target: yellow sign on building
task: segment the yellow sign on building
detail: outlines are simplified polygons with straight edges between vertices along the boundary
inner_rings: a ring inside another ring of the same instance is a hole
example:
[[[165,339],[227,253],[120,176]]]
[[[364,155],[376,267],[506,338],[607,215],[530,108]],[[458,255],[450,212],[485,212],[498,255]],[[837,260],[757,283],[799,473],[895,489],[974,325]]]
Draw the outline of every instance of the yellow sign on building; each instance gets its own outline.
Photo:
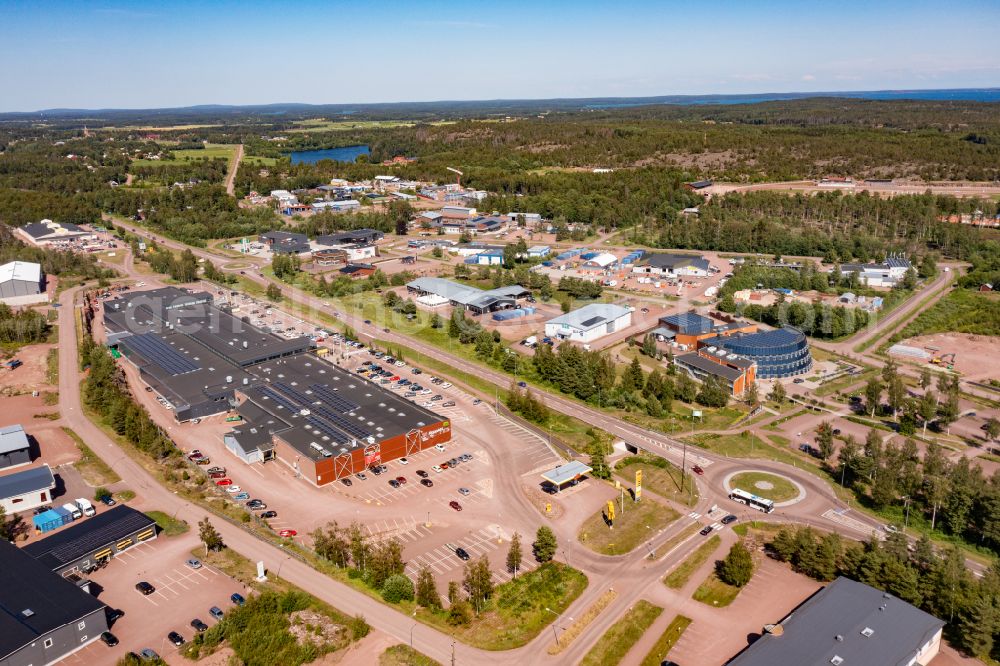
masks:
[[[635,475],[635,501],[637,502],[641,500],[642,486],[642,470],[637,468]]]

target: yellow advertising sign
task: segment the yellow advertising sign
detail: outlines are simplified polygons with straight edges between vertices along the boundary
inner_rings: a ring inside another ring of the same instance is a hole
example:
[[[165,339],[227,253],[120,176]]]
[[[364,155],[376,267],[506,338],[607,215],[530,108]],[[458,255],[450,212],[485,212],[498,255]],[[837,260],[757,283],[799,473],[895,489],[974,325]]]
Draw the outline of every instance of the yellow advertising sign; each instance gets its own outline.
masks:
[[[546,513],[551,513],[551,509],[552,507],[551,503],[546,503],[545,509]]]
[[[615,505],[613,500],[608,500],[607,505],[607,517],[609,521],[613,523],[615,518]]]
[[[642,484],[642,470],[637,468],[635,475],[635,501],[637,502],[641,500]]]

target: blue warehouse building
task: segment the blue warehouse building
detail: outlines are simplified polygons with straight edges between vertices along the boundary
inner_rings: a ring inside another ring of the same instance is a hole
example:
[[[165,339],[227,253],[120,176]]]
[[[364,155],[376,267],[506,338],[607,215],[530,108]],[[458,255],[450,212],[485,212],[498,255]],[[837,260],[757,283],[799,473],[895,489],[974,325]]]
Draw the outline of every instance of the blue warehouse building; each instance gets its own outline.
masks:
[[[700,346],[715,346],[757,362],[757,379],[783,378],[802,374],[812,370],[812,360],[806,336],[799,330],[789,327],[750,334],[736,334],[711,338],[701,341]]]

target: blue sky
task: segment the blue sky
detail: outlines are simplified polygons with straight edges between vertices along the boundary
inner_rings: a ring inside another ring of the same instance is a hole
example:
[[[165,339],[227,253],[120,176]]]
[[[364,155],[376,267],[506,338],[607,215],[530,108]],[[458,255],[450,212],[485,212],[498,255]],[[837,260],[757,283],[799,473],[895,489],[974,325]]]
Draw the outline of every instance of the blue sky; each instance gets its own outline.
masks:
[[[130,108],[285,102],[346,103],[471,99],[532,98],[979,87],[1000,87],[1000,52],[996,40],[1000,2],[978,0],[822,3],[814,0],[616,1],[376,1],[219,2],[0,1],[0,111],[27,111],[53,107]]]

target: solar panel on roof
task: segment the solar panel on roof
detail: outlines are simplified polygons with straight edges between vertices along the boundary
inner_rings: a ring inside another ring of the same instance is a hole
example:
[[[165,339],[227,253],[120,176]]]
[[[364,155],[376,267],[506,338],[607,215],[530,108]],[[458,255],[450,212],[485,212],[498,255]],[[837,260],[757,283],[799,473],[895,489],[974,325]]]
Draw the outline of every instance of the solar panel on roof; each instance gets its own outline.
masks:
[[[345,435],[345,433],[333,427],[325,421],[314,416],[308,416],[307,421],[313,426],[331,437],[336,442],[340,444],[346,444],[350,443],[350,438]]]
[[[276,391],[268,387],[261,387],[261,393],[292,412],[297,412],[301,409],[299,405],[288,399]]]
[[[605,320],[605,317],[600,316],[596,316],[587,319],[583,321],[581,325],[584,327],[590,327],[595,325]]]
[[[355,437],[363,439],[372,436],[369,431],[357,425],[357,424],[325,407],[321,406],[314,409],[318,414],[346,432]]]
[[[132,347],[144,357],[161,367],[172,375],[180,375],[200,369],[198,365],[168,345],[157,335],[150,333],[144,333],[131,336],[125,339],[126,344]]]
[[[361,407],[359,405],[342,397],[326,385],[316,384],[309,386],[320,400],[335,409],[341,412],[351,412]]]

